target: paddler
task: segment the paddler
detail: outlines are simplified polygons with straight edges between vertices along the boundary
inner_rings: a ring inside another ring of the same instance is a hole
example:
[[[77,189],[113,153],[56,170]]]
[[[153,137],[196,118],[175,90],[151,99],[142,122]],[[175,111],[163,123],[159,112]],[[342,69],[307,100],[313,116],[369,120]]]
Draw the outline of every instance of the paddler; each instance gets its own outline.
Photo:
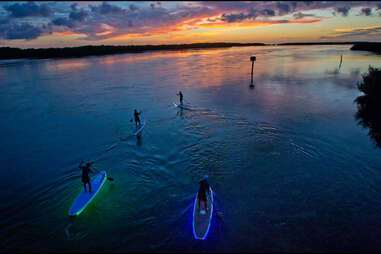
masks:
[[[90,185],[89,186],[89,193],[92,193],[91,188],[91,184],[89,176],[89,172],[94,173],[96,172],[90,168],[91,164],[90,162],[87,162],[85,166],[82,166],[82,164],[84,161],[82,160],[79,166],[80,169],[82,169],[82,181],[84,185],[84,189],[86,193],[87,192],[86,188],[86,184]]]
[[[175,95],[180,96],[180,103],[182,106],[183,102],[183,95],[181,91],[180,90],[178,94]]]
[[[138,122],[139,124],[139,128],[141,124],[139,116],[141,113],[141,111],[138,113],[136,109],[134,111],[134,116],[136,127],[137,127]]]
[[[207,206],[207,198],[206,194],[210,191],[210,187],[208,181],[207,182],[208,177],[206,174],[203,179],[199,181],[200,187],[198,193],[198,211],[200,214],[201,201],[203,201],[206,212],[207,214],[209,209]]]

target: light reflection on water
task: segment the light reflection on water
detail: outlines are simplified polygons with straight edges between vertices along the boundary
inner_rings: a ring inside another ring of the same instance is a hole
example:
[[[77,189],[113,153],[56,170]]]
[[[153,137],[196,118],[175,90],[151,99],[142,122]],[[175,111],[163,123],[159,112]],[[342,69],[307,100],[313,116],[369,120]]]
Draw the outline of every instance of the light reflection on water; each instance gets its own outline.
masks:
[[[90,251],[94,250],[115,251],[246,251],[344,251],[379,250],[380,222],[380,151],[374,147],[365,130],[358,126],[354,118],[357,106],[352,102],[359,94],[356,84],[370,64],[380,66],[380,55],[348,50],[350,46],[284,46],[280,47],[236,47],[227,49],[176,51],[53,60],[27,60],[0,64],[0,115],[3,138],[0,154],[3,176],[0,181],[0,195],[1,233],[6,236],[0,246],[2,250],[35,251]],[[191,224],[192,206],[198,179],[207,173],[216,195],[216,207],[224,213],[223,221],[214,217],[208,240],[202,243],[193,241]],[[76,166],[82,160],[98,160],[95,167],[106,170],[116,181],[107,183],[92,204],[77,218],[68,218],[67,213],[75,197],[81,191],[80,174]],[[121,141],[131,130],[132,113],[135,108],[142,111],[147,124],[140,139],[130,138]],[[193,110],[179,110],[171,104],[178,101],[176,94],[180,89]],[[249,89],[252,54],[257,57],[254,67],[254,89]],[[340,54],[344,57],[339,71]]]

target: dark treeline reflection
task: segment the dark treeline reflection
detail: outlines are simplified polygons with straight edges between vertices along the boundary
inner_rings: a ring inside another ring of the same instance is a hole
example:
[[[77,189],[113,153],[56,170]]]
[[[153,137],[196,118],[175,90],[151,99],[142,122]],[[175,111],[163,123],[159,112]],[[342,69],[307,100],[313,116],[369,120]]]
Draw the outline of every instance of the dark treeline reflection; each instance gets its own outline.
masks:
[[[363,75],[363,80],[358,85],[358,89],[365,94],[354,99],[358,106],[358,110],[355,116],[356,120],[364,127],[369,128],[369,135],[375,142],[377,146],[381,148],[381,69],[375,68],[369,66],[368,72]]]

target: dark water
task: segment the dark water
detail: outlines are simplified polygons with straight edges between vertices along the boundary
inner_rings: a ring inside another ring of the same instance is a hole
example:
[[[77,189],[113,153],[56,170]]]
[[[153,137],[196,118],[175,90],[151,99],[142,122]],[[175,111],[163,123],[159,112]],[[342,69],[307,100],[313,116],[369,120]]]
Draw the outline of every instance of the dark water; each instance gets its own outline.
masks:
[[[367,52],[350,51],[348,46],[287,46],[281,47],[254,47],[176,52],[161,52],[74,59],[1,61],[0,66],[0,128],[2,140],[0,148],[1,173],[0,182],[0,251],[56,251],[125,251],[250,251],[265,252],[288,251],[381,251],[381,149],[375,147],[366,130],[357,125],[354,116],[357,109],[353,101],[360,93],[355,85],[370,64],[380,68],[381,57]],[[216,194],[215,205],[223,214],[223,220],[214,216],[208,238],[204,241],[194,241],[192,231],[192,203],[198,188],[197,181],[205,174],[209,174],[209,180]],[[77,166],[82,159],[97,160],[96,168],[106,170],[115,181],[107,182],[94,200],[79,217],[71,218],[66,215],[74,199],[82,189],[80,171]],[[132,125],[129,121],[135,108],[142,111],[147,123],[141,138],[119,138],[128,136]],[[181,89],[186,101],[191,104],[192,110],[179,110],[171,104],[178,101],[176,94]],[[256,56],[254,75],[255,89],[250,89],[251,54]],[[343,57],[342,67],[338,70],[341,53]]]

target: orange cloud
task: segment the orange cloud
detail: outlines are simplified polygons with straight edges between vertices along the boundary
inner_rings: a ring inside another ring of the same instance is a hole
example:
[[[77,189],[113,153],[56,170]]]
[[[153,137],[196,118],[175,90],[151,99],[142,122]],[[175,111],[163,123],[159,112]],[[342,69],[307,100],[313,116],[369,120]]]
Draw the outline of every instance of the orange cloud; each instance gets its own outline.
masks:
[[[104,32],[96,33],[97,36],[100,36],[110,34],[113,32],[111,31],[106,31]]]
[[[257,21],[251,22],[243,22],[227,23],[223,22],[207,23],[199,24],[200,27],[210,28],[223,27],[260,27],[272,25],[277,24],[282,24],[303,23],[312,23],[321,22],[321,20],[319,19],[310,19],[308,20],[284,20],[286,21],[280,20]]]
[[[368,26],[366,27],[362,27],[352,28],[348,28],[334,29],[334,31],[341,32],[350,32],[364,30],[368,30],[376,28],[380,28],[381,26]]]
[[[67,37],[72,36],[70,37],[77,36],[87,36],[84,34],[77,33],[70,31],[65,31],[63,32],[54,32],[50,35],[53,36],[65,36]]]
[[[237,27],[241,28],[254,27],[262,27],[269,26],[277,24],[288,24],[297,23],[299,24],[304,23],[304,24],[321,22],[321,19],[290,20],[269,20],[253,21],[243,22],[229,23],[223,22],[205,23],[204,19],[197,18],[188,20],[181,24],[169,27],[162,29],[156,29],[152,31],[148,32],[128,34],[116,35],[104,40],[124,40],[133,38],[154,36],[167,34],[171,32],[185,32],[201,28],[231,28],[233,29]],[[190,38],[198,36],[207,36],[216,35],[216,32],[204,32],[202,33],[184,34],[171,34],[168,39],[175,39],[186,38],[186,37]],[[103,35],[110,34],[112,31],[108,31],[96,35]],[[159,38],[159,40],[164,40],[167,38]]]

